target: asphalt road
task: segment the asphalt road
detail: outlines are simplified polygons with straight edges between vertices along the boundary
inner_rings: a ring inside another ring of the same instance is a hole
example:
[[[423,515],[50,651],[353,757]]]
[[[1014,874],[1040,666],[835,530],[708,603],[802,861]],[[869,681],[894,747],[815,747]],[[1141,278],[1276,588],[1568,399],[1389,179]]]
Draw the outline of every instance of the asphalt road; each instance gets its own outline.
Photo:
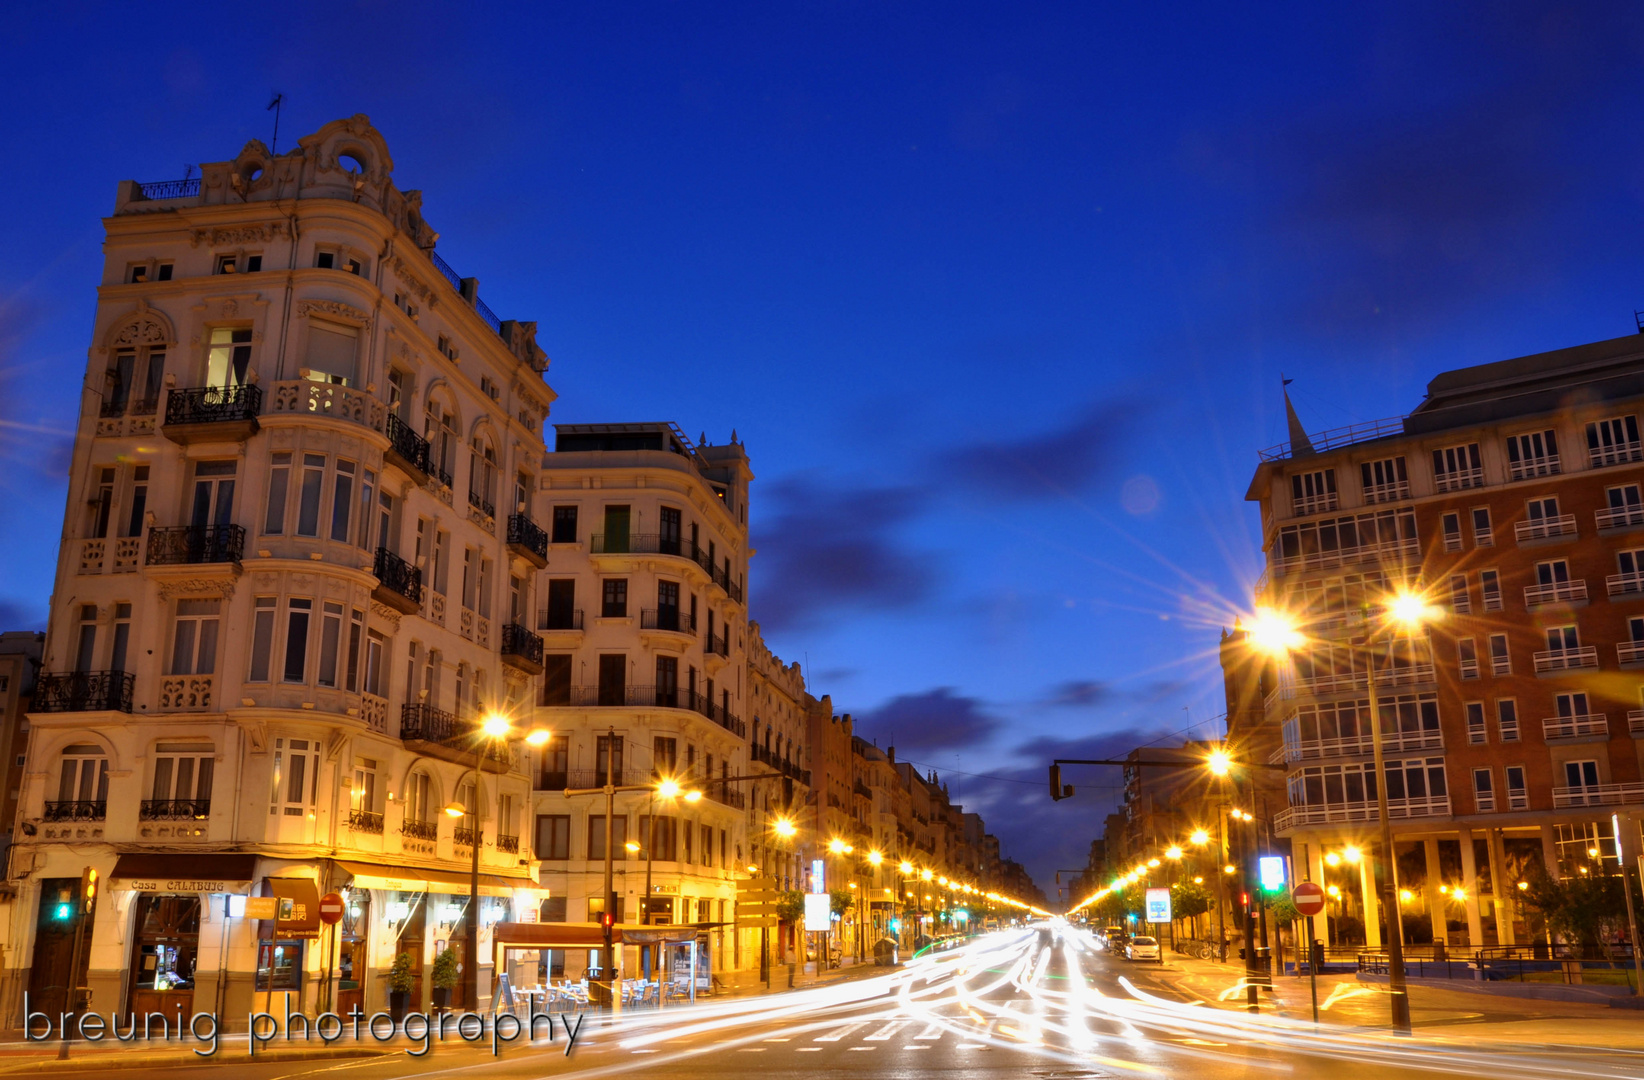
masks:
[[[1599,1046],[1553,1046],[1495,1040],[1481,1027],[1475,1040],[1445,1029],[1442,1038],[1423,1031],[1402,1039],[1374,1029],[1328,1026],[1212,1008],[1159,981],[1156,969],[1109,956],[1078,932],[1049,928],[991,935],[952,952],[918,959],[889,974],[783,994],[626,1014],[614,1023],[589,1014],[571,1055],[559,1030],[553,1043],[513,1044],[494,1057],[489,1047],[448,1041],[421,1059],[401,1053],[351,1060],[227,1062],[189,1067],[186,1075],[204,1080],[377,1080],[448,1075],[481,1080],[569,1075],[584,1078],[634,1074],[757,1079],[820,1076],[1065,1079],[1162,1077],[1213,1080],[1262,1076],[1332,1079],[1445,1074],[1506,1080],[1522,1077],[1644,1076],[1644,1053]],[[176,1065],[119,1069],[122,1080],[176,1080]],[[83,1076],[104,1071],[87,1057]]]

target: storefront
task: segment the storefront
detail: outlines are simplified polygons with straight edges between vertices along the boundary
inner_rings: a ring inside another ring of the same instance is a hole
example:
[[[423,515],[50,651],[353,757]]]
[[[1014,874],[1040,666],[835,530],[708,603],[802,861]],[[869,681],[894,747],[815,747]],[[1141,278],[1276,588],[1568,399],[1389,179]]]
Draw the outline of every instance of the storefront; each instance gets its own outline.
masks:
[[[264,995],[259,999],[268,1011],[281,1011],[277,1001],[283,997],[293,1013],[303,1011],[306,1006],[305,969],[307,948],[320,937],[319,892],[313,879],[302,877],[267,877],[262,894],[276,898],[276,919],[258,921],[258,951],[254,994]]]

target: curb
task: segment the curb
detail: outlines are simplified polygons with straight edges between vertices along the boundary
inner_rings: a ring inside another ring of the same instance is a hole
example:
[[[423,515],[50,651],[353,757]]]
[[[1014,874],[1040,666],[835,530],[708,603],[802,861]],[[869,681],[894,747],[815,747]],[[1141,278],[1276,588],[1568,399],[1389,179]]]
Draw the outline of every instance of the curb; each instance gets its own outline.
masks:
[[[98,1051],[65,1060],[51,1059],[26,1061],[13,1065],[0,1066],[0,1075],[10,1075],[64,1072],[84,1073],[91,1070],[148,1068],[168,1066],[248,1065],[255,1061],[282,1063],[316,1060],[357,1059],[393,1056],[401,1052],[352,1047],[287,1051],[271,1050],[258,1053],[254,1059],[248,1054],[241,1053],[201,1056],[189,1051],[161,1054]]]

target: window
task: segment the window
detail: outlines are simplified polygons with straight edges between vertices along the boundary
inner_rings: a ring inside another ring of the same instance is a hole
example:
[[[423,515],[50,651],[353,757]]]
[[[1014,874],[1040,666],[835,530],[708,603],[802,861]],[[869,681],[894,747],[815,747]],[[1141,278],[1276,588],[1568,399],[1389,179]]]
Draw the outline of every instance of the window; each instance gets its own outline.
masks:
[[[292,453],[287,450],[272,453],[270,474],[265,515],[262,531],[264,535],[278,535],[284,533],[287,496],[289,491]]]
[[[1507,441],[1510,479],[1518,480],[1536,476],[1556,475],[1561,471],[1555,433],[1549,429],[1510,437]]]
[[[367,634],[366,649],[365,679],[362,689],[364,693],[381,697],[386,695],[385,679],[387,644],[383,635],[373,629]],[[351,664],[350,684],[353,679]]]
[[[1638,461],[1642,459],[1637,421],[1635,416],[1630,415],[1586,424],[1586,433],[1590,466],[1595,467]]]
[[[489,441],[481,437],[474,440],[471,446],[469,486],[469,503],[488,517],[495,517],[495,500],[497,469],[496,451]]]
[[[677,740],[671,737],[655,736],[653,740],[652,769],[654,773],[660,776],[671,777],[677,773]]]
[[[1584,692],[1567,692],[1555,695],[1555,704],[1558,717],[1563,718],[1572,718],[1585,717],[1590,715],[1588,695]]]
[[[552,526],[551,543],[577,543],[577,506],[570,506],[554,506],[552,513]]]
[[[94,538],[107,538],[115,484],[116,472],[115,468],[101,468],[96,471],[96,484],[91,493],[91,511],[87,528],[87,536]]]
[[[107,387],[101,412],[104,417],[115,417],[124,415],[130,395],[135,371],[135,353],[129,350],[122,350],[116,353],[113,366],[106,373]]]
[[[1461,550],[1463,546],[1460,517],[1458,512],[1447,512],[1442,515],[1442,529],[1444,541],[1444,549],[1448,552]]]
[[[230,388],[245,385],[252,353],[252,328],[219,327],[212,330],[208,355],[207,372],[207,387]]]
[[[253,613],[252,644],[248,682],[268,682],[270,677],[271,654],[277,603],[276,597],[255,597]]]
[[[1484,612],[1500,611],[1503,607],[1502,595],[1498,570],[1491,569],[1480,571],[1480,581]]]
[[[357,384],[357,362],[359,335],[355,328],[340,324],[309,320],[304,377],[312,381],[348,386]]]
[[[1489,507],[1472,508],[1471,515],[1474,541],[1475,547],[1486,547],[1493,546],[1493,533],[1491,515]]]
[[[1487,734],[1485,724],[1485,711],[1483,702],[1466,702],[1465,711],[1467,723],[1468,738],[1469,744],[1481,744],[1487,742]]]
[[[656,659],[656,667],[655,702],[658,707],[689,707],[689,703],[680,702],[678,694],[678,657],[658,655]]]
[[[429,442],[431,462],[441,482],[447,487],[451,486],[457,444],[456,417],[432,398],[426,405],[425,428],[425,439]]]
[[[1469,638],[1458,639],[1459,672],[1462,679],[1466,680],[1479,678],[1480,670],[1476,648],[1475,639]]]
[[[327,458],[322,454],[304,454],[302,476],[299,497],[297,536],[317,537],[319,533],[322,488]]]
[[[331,521],[330,537],[333,541],[348,542],[350,538],[349,533],[356,463],[340,460],[336,461],[333,489],[333,509]]]
[[[106,803],[108,784],[108,761],[104,750],[96,744],[71,744],[63,749],[58,792],[58,801],[85,803]]]
[[[472,610],[475,606],[475,599],[478,582],[478,576],[474,565],[476,557],[475,549],[465,547],[463,555],[463,564],[461,584],[461,603],[463,607]]]
[[[624,779],[623,748],[623,736],[596,736],[596,753],[594,787],[601,787],[605,785],[608,776],[614,776],[612,782],[620,786]]]
[[[156,281],[167,281],[172,280],[174,267],[173,263],[160,263],[157,268]]]
[[[1361,463],[1361,480],[1366,501],[1371,503],[1386,502],[1408,497],[1409,491],[1405,460],[1403,456]]]
[[[1436,489],[1440,493],[1483,486],[1483,477],[1479,445],[1473,443],[1434,451],[1432,455]]]
[[[448,594],[448,576],[450,541],[450,533],[440,529],[435,536],[434,559],[435,568],[434,579],[434,590],[442,596]]]
[[[1449,579],[1451,598],[1451,607],[1454,614],[1469,614],[1471,609],[1466,576],[1462,574],[1450,575]]]
[[[316,268],[327,269],[331,269],[335,268],[336,256],[334,252],[321,250],[316,252],[316,260],[315,264]]]
[[[110,670],[123,672],[128,670],[126,661],[130,635],[132,606],[128,603],[116,603],[115,608],[115,620],[113,626],[112,646],[108,666]]]
[[[347,271],[356,276],[365,276],[364,263],[360,260],[355,258],[349,257],[345,261]]]
[[[1529,805],[1525,775],[1525,770],[1523,766],[1507,766],[1504,771],[1509,810],[1527,810]]]
[[[602,617],[627,617],[627,579],[604,579],[602,584],[603,590]]]
[[[1334,469],[1327,469],[1291,475],[1293,513],[1305,514],[1337,508],[1337,496]]]
[[[171,675],[209,674],[215,671],[215,653],[218,636],[221,599],[190,599],[177,601],[170,670]]]
[[[701,841],[699,851],[699,860],[702,865],[707,866],[713,865],[713,828],[705,824],[700,826]],[[708,902],[704,900],[698,903],[704,905]]]
[[[237,260],[234,254],[218,254],[215,259],[213,274],[220,275],[234,274],[237,270]]]
[[[378,801],[377,794],[377,760],[361,757],[356,759],[353,783],[350,790],[350,810],[372,813],[377,812]]]
[[[535,856],[538,860],[551,861],[564,861],[570,859],[570,815],[538,815],[536,819]]]
[[[75,667],[76,672],[86,672],[95,670],[95,651],[97,628],[97,616],[98,610],[95,604],[80,606],[80,618]]]
[[[1443,757],[1432,757],[1386,762],[1387,794],[1390,799],[1404,799],[1418,800],[1447,797]]]
[[[1271,551],[1278,562],[1309,568],[1329,568],[1351,559],[1402,547],[1413,547],[1417,539],[1415,515],[1409,508],[1401,510],[1384,510],[1353,516],[1315,521],[1281,528]],[[709,563],[717,562],[711,554]]]
[[[293,598],[288,601],[286,645],[282,679],[289,683],[301,683],[306,681],[306,666],[309,626],[312,610],[312,600],[303,598]]]
[[[450,338],[441,334],[437,339],[437,350],[448,359],[454,361],[458,360],[458,352]]]
[[[328,601],[323,604],[318,672],[316,681],[318,686],[335,688],[338,684],[338,664],[341,647],[344,610],[342,604]]]
[[[211,797],[214,768],[214,748],[209,744],[161,743],[156,746],[155,766],[150,799],[161,802],[194,802],[198,804],[208,804]],[[196,815],[206,813],[206,807],[197,805],[190,811]]]
[[[1580,649],[1578,628],[1574,625],[1547,628],[1546,633],[1547,646],[1549,651],[1557,653],[1566,653],[1575,651]]]
[[[1563,764],[1565,784],[1566,788],[1590,788],[1599,786],[1598,764],[1596,760],[1581,760],[1579,761],[1567,761]]]
[[[405,821],[428,824],[434,822],[434,791],[431,777],[425,772],[418,770],[409,775],[404,793]]]
[[[232,513],[236,482],[235,475],[237,467],[235,461],[196,461],[193,466],[194,478],[191,524],[196,527],[229,525],[232,521]]]
[[[552,736],[542,752],[540,777],[538,786],[539,790],[553,791],[564,790],[568,784],[569,737],[561,735]]]
[[[1491,634],[1489,640],[1492,669],[1492,674],[1496,676],[1503,676],[1511,673],[1511,667],[1507,636],[1503,634]]]
[[[572,656],[568,654],[546,654],[543,658],[544,667],[541,704],[545,706],[566,706],[571,704],[571,682]]]
[[[662,554],[681,555],[682,515],[678,508],[663,506],[659,512],[659,549]]]
[[[1519,741],[1519,726],[1515,699],[1498,699],[1496,704],[1499,740],[1504,743],[1515,742]]]
[[[1473,769],[1473,784],[1477,811],[1481,813],[1493,812],[1495,808],[1495,800],[1493,787],[1492,770],[1486,767]]]
[[[650,845],[650,856],[657,861],[674,861],[678,858],[679,836],[679,820],[673,816],[659,814],[652,820],[649,815],[640,815],[638,837],[642,845]]]
[[[1632,525],[1644,524],[1644,507],[1641,503],[1640,487],[1637,483],[1610,487],[1606,489],[1607,508],[1597,514],[1597,524],[1600,529],[1616,528]]]
[[[147,280],[148,270],[147,264],[133,264],[128,268],[127,283],[142,283]]]
[[[301,817],[311,812],[317,801],[317,788],[319,776],[319,743],[311,740],[277,738],[275,742],[270,805],[270,816]]]
[[[606,817],[602,814],[591,814],[588,819],[589,827],[587,850],[587,860],[592,861],[603,860],[606,856]],[[628,838],[628,816],[620,815],[613,818],[611,823],[613,856],[619,860],[626,857],[626,845]]]

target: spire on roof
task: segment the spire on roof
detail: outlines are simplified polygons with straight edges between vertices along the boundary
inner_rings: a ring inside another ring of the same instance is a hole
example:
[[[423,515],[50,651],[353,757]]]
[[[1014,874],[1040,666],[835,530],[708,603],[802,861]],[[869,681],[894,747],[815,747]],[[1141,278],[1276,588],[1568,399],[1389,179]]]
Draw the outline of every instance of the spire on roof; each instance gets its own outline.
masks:
[[[1315,454],[1315,450],[1298,417],[1286,389],[1283,392],[1292,457],[1296,457]],[[1292,380],[1283,378],[1283,385],[1287,386]]]

